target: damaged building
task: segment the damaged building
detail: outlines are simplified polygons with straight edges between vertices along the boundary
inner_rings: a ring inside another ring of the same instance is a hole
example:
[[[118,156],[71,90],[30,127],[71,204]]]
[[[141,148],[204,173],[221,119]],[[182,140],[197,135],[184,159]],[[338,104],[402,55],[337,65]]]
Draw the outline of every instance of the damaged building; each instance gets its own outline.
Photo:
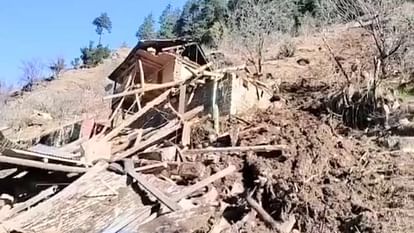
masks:
[[[207,58],[200,46],[196,43],[184,40],[150,40],[139,42],[109,77],[115,84],[112,95],[105,96],[104,100],[111,101],[112,113],[104,124],[89,118],[61,128],[70,131],[71,137],[59,141],[64,143],[53,143],[60,130],[51,131],[50,135],[45,135],[24,145],[7,140],[0,132],[0,162],[2,170],[13,168],[2,180],[10,190],[20,186],[30,186],[34,184],[37,188],[15,194],[19,203],[5,204],[0,213],[0,225],[8,232],[113,232],[160,232],[160,228],[192,233],[208,220],[216,210],[210,203],[218,198],[217,190],[210,184],[238,171],[235,165],[226,162],[219,172],[207,169],[206,164],[216,164],[210,155],[201,158],[204,162],[197,161],[198,156],[219,153],[272,152],[285,150],[285,145],[237,146],[199,149],[195,144],[204,145],[195,141],[194,127],[200,119],[214,119],[214,130],[207,132],[234,141],[235,135],[219,130],[220,120],[269,102],[270,94],[265,85],[245,76],[240,76],[226,68],[217,69]],[[192,225],[191,219],[197,220],[198,224]],[[192,205],[199,201],[203,206]]]

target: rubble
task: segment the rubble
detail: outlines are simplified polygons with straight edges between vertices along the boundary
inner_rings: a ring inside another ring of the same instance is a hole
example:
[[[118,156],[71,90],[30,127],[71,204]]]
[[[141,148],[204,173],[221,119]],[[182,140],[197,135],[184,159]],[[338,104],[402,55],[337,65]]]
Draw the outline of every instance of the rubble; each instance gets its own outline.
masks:
[[[397,174],[411,174],[408,169],[396,166],[402,161],[390,160],[373,145],[337,134],[335,125],[298,108],[279,108],[269,104],[264,111],[261,106],[271,98],[267,84],[250,76],[245,66],[214,69],[212,63],[208,62],[199,46],[195,43],[182,40],[153,40],[140,42],[121,65],[109,76],[115,83],[114,92],[104,99],[112,102],[112,113],[105,122],[96,122],[93,118],[77,123],[76,137],[62,140],[64,144],[46,143],[18,143],[7,140],[0,132],[0,169],[8,172],[1,180],[10,198],[1,199],[0,229],[11,232],[228,232],[379,232],[387,228],[379,221],[392,216],[384,208],[391,208],[404,198],[397,195],[388,201],[385,194],[397,192],[401,187],[390,181]],[[305,87],[290,85],[287,89],[296,87],[298,93],[306,92]],[[253,93],[245,103],[240,103],[241,96],[245,97]],[[29,187],[25,190],[14,190],[21,187]],[[381,163],[380,157],[387,162]]]

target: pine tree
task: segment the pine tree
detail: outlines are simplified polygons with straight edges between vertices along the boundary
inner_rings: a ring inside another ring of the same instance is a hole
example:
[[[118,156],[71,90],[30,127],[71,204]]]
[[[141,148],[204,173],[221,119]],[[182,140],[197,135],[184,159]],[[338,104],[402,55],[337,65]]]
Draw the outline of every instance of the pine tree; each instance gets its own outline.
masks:
[[[155,25],[155,21],[152,13],[145,17],[143,22],[140,26],[136,34],[136,37],[140,40],[154,39],[156,36]]]
[[[162,13],[159,19],[160,28],[158,34],[160,38],[173,38],[177,37],[176,31],[175,30],[177,22],[178,21],[180,17],[180,13],[181,13],[179,9],[173,9],[172,5],[170,4],[169,3]]]
[[[221,37],[225,28],[225,23],[227,15],[227,0],[189,0],[185,5],[183,11],[177,24],[177,31],[180,36],[186,37],[190,37],[205,44],[214,45],[215,40]]]
[[[96,32],[99,36],[99,44],[101,44],[102,34],[103,36],[104,29],[109,33],[111,33],[112,27],[112,23],[107,13],[102,13],[99,17],[95,18],[93,22],[92,22],[96,27]]]

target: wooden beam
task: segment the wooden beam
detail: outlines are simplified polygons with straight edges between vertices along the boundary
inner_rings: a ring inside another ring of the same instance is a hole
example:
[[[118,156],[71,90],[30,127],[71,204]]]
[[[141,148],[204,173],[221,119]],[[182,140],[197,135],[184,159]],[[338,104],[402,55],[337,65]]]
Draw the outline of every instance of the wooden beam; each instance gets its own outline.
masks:
[[[90,139],[87,138],[80,138],[76,140],[59,148],[61,151],[73,153],[74,152],[76,152],[80,150],[80,145]]]
[[[186,112],[186,113],[182,115],[182,119],[183,121],[187,121],[192,119],[202,112],[204,111],[204,106],[199,106],[191,110]]]
[[[22,166],[36,168],[46,170],[65,172],[72,173],[83,173],[87,171],[87,168],[81,167],[69,166],[58,164],[45,163],[26,159],[16,158],[11,157],[0,154],[0,163],[4,163],[11,164],[19,166]]]
[[[179,103],[179,107],[178,111],[180,115],[183,115],[185,113],[186,109],[186,93],[187,87],[186,85],[182,85],[180,86]]]
[[[141,88],[145,90],[145,76],[143,68],[142,62],[139,58],[138,63],[138,64],[140,75],[140,80]]]
[[[129,159],[125,161],[125,167],[126,173],[136,180],[144,189],[150,193],[155,197],[163,204],[168,208],[173,211],[176,211],[181,209],[181,208],[176,202],[172,200],[157,188],[147,181],[146,178],[135,172],[134,167],[133,161]]]
[[[192,45],[196,44],[195,42],[191,42],[183,45],[179,45],[168,47],[162,48],[162,51],[165,51],[182,48]]]
[[[109,141],[110,140],[119,134],[123,129],[127,127],[133,123],[142,116],[148,111],[155,106],[161,103],[167,99],[170,93],[170,90],[167,90],[156,98],[150,102],[143,108],[139,111],[124,121],[117,127],[114,129],[104,137],[104,141],[105,140]]]
[[[120,233],[134,232],[145,233],[152,233],[156,232],[169,233],[178,233],[176,232],[184,233],[203,232],[199,229],[205,229],[206,224],[213,218],[215,211],[214,207],[210,206],[207,205],[197,206],[197,208],[187,209],[165,214],[156,218],[153,220],[145,223],[134,228],[119,232]]]
[[[134,154],[150,146],[159,141],[164,139],[164,138],[180,129],[181,127],[178,120],[174,120],[170,122],[165,126],[161,128],[153,135],[144,141],[142,141],[138,144],[131,148],[125,151],[124,152],[113,157],[112,161],[116,161],[125,158]]]
[[[81,162],[78,160],[68,158],[60,157],[58,156],[62,155],[70,155],[74,156],[76,155],[67,152],[63,152],[59,155],[59,151],[51,151],[47,154],[40,153],[35,151],[29,151],[17,149],[7,149],[2,152],[2,153],[7,156],[33,158],[42,159],[53,160],[61,162],[69,163],[74,164],[78,164]]]
[[[277,151],[286,150],[288,146],[284,145],[261,145],[259,146],[253,146],[233,147],[223,147],[213,148],[215,147],[200,149],[185,150],[184,149],[183,154],[193,155],[195,154],[214,153],[238,153],[251,151],[256,152],[266,152]]]
[[[137,221],[141,221],[143,222],[150,216],[151,212],[151,206],[145,206],[140,209],[131,213],[122,213],[112,222],[110,226],[109,226],[104,230],[101,232],[110,233],[119,233],[132,222]]]
[[[140,88],[135,90],[127,91],[124,92],[111,95],[109,95],[103,98],[105,100],[107,100],[120,97],[132,95],[139,94],[149,91],[164,89],[173,87],[178,86],[184,82],[182,81],[175,81],[173,82],[169,82],[161,84],[147,84],[145,88]]]
[[[52,186],[40,192],[40,193],[24,202],[16,204],[7,214],[7,216],[2,216],[0,217],[0,221],[2,221],[11,217],[26,209],[27,209],[51,196],[57,192],[58,187],[56,186]]]
[[[182,146],[186,147],[190,146],[191,142],[191,123],[187,121],[184,121],[183,125],[182,136]]]
[[[191,186],[185,189],[181,192],[176,195],[173,199],[175,201],[179,201],[187,197],[196,191],[210,184],[215,181],[224,177],[236,171],[236,167],[234,165],[230,165],[230,166],[223,170],[214,174],[211,176]]]

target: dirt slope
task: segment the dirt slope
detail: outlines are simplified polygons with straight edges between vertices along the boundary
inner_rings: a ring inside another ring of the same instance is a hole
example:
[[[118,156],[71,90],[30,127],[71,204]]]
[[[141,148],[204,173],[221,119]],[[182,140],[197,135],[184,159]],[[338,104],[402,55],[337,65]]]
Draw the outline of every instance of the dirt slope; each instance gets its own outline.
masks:
[[[243,177],[228,177],[216,187],[231,187],[239,181],[248,192],[258,189],[255,197],[275,220],[287,220],[282,218],[288,214],[294,215],[297,221],[295,228],[302,232],[339,232],[343,233],[414,232],[412,217],[414,213],[414,199],[412,194],[414,189],[412,165],[414,158],[411,154],[396,152],[392,153],[372,142],[375,138],[360,137],[361,132],[345,127],[339,118],[320,114],[318,107],[311,107],[322,96],[340,89],[345,80],[335,65],[320,35],[297,39],[297,51],[294,57],[268,61],[264,69],[269,83],[276,82],[279,90],[276,94],[279,98],[269,110],[241,116],[244,120],[223,123],[223,127],[239,128],[241,132],[250,132],[240,137],[239,144],[243,146],[250,145],[283,144],[288,145],[289,150],[281,155],[268,153],[258,154],[237,155],[221,158],[221,162],[237,164],[243,172]],[[365,81],[361,74],[369,71],[371,52],[369,45],[371,39],[360,29],[345,30],[341,29],[326,34],[327,41],[353,80],[361,83]],[[247,221],[243,222],[246,217],[246,203],[242,202],[244,193],[236,198],[232,197],[230,202],[237,213],[235,218],[230,219],[238,228],[238,232],[271,232],[259,218],[251,218]],[[203,122],[197,129],[198,135],[193,143],[195,147],[208,143],[212,122]],[[306,63],[299,62],[306,58]]]
[[[11,98],[4,104],[0,106],[0,127],[12,127],[4,132],[5,135],[14,140],[23,140],[35,136],[41,132],[58,126],[72,122],[75,120],[90,116],[95,116],[101,119],[105,119],[110,110],[108,101],[103,102],[102,97],[112,90],[110,88],[111,81],[107,79],[108,75],[118,66],[129,53],[129,49],[123,48],[113,53],[113,55],[102,64],[94,68],[88,69],[68,70],[64,71],[59,79],[48,82],[42,82],[35,86],[33,91],[29,92],[25,92],[20,96]]]

